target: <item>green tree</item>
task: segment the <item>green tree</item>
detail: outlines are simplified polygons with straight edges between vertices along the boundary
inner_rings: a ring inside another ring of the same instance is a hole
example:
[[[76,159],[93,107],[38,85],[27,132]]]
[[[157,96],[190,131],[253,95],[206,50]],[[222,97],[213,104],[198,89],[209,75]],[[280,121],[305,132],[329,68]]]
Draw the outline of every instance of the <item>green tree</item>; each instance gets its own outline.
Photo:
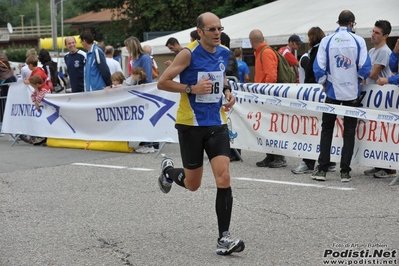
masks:
[[[213,10],[213,12],[222,18],[236,14],[256,7],[261,6],[268,3],[274,2],[276,0],[226,0],[223,5],[220,6]]]
[[[21,62],[25,62],[26,58],[26,53],[29,48],[31,47],[23,46],[16,47],[15,45],[11,45],[13,46],[8,47],[5,53],[10,61]]]
[[[63,18],[65,20],[76,16],[80,13],[82,13],[82,12],[81,8],[74,5],[73,1],[64,1],[63,4],[63,9],[64,13]],[[79,34],[78,30],[72,28],[71,25],[65,25],[64,23],[64,36],[77,35]],[[60,30],[61,24],[61,9],[60,5],[57,5],[58,9],[57,16],[57,25],[59,25],[58,32],[60,36],[61,28]]]
[[[20,15],[24,15],[23,20],[25,26],[31,25],[31,20],[33,25],[36,25],[36,1],[39,5],[39,17],[41,25],[50,25],[50,5],[48,0],[26,0],[24,1],[8,1],[6,11],[13,15],[9,18],[9,22],[14,26],[21,26],[22,21]]]
[[[0,2],[0,27],[2,28],[6,26],[7,22],[10,22],[10,20],[12,16],[11,12],[10,14],[9,4],[5,2]]]
[[[39,9],[39,19],[40,25],[51,25],[50,0],[5,0],[0,2],[0,27],[5,27],[8,21],[15,27],[19,27],[23,24],[20,15],[23,15],[24,26],[37,26],[36,9],[36,3],[38,3]],[[78,7],[73,4],[73,1],[63,1],[64,16],[64,20],[76,16],[83,11]],[[60,0],[56,0],[57,6],[57,29],[59,34],[61,31],[61,19]],[[69,25],[65,25],[64,28],[64,35],[72,35],[77,34],[77,30],[71,29]]]
[[[143,33],[149,31],[180,31],[195,26],[198,15],[204,12],[211,11],[220,16],[223,17],[265,4],[264,0],[218,0],[205,2],[190,0],[171,0],[167,1],[159,0],[105,0],[101,1],[95,0],[74,0],[74,5],[78,6],[84,11],[99,11],[104,8],[122,8],[124,17],[119,25],[118,31],[114,30],[114,26],[111,26],[107,29],[102,29],[103,35],[108,43],[112,43],[109,37],[113,36],[113,39],[118,38],[114,35],[118,34],[120,40],[124,39],[129,36],[133,35],[142,40]]]

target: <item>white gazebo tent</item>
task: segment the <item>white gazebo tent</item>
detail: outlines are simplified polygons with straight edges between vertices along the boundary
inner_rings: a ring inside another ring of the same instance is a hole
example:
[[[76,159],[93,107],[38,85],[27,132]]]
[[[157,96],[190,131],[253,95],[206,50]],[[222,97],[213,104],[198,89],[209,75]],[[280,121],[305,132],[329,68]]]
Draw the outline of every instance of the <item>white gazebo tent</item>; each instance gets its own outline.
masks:
[[[399,15],[398,17],[399,4],[399,0],[386,0],[382,1],[370,0],[298,0],[294,1],[290,0],[280,0],[227,17],[221,19],[222,23],[231,40],[230,48],[247,47],[249,32],[253,29],[260,29],[263,33],[267,42],[271,45],[279,45],[286,44],[290,35],[295,34],[299,35],[307,43],[307,33],[310,28],[314,26],[319,26],[327,34],[334,32],[337,27],[338,16],[341,11],[347,9],[352,11],[355,15],[357,24],[356,29],[356,33],[365,38],[370,38],[375,21],[380,20],[389,20],[393,28],[390,36],[399,36]],[[171,53],[165,45],[166,41],[171,37],[178,39],[181,45],[184,46],[189,43],[190,36],[190,32],[196,29],[195,24],[194,27],[172,34],[153,39],[142,43],[144,45],[148,44],[153,47],[154,55]],[[127,56],[127,52],[124,47],[122,53]]]

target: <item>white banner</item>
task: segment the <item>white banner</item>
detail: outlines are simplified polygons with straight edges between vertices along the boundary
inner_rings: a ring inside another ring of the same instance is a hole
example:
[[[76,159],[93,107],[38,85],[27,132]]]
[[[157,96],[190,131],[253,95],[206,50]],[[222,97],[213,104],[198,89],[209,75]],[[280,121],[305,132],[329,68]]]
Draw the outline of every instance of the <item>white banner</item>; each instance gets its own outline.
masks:
[[[399,103],[399,92],[398,87],[390,85],[381,86],[375,85],[364,86],[361,93],[361,106],[357,108],[324,104],[325,96],[321,86],[317,84],[248,84],[232,83],[233,91],[237,99],[235,106],[228,113],[232,147],[266,153],[274,153],[288,156],[318,159],[322,112],[338,114],[334,132],[332,148],[332,160],[338,162],[342,153],[343,125],[343,115],[358,117],[353,164],[392,168],[399,168],[399,154],[396,150],[396,146],[399,142],[399,114],[397,110]],[[103,91],[74,94],[52,94],[45,97],[41,111],[37,112],[30,98],[30,87],[21,83],[11,84],[7,100],[2,129],[2,133],[19,133],[56,138],[115,141],[145,141],[178,142],[176,129],[174,127],[175,117],[180,95],[158,90],[155,83],[138,86],[132,86]]]
[[[48,94],[41,103],[41,110],[37,111],[30,97],[32,91],[30,86],[20,83],[15,83],[10,87],[7,99],[2,128],[2,132],[11,133],[21,133],[36,136],[70,139],[114,141],[144,141],[177,142],[177,134],[174,124],[180,94],[172,93],[157,90],[156,83],[146,85],[132,86],[92,92],[59,94]]]
[[[361,93],[361,104],[360,108],[324,104],[325,95],[320,85],[314,84],[238,84],[232,83],[237,100],[236,106],[230,111],[229,120],[231,125],[232,147],[303,158],[318,159],[321,128],[322,111],[338,115],[335,126],[331,151],[332,161],[339,162],[342,150],[343,140],[343,115],[359,118],[356,133],[356,139],[352,163],[373,166],[392,168],[399,168],[399,154],[396,150],[396,146],[399,142],[399,125],[395,123],[399,118],[397,111],[399,104],[399,91],[397,86],[387,85],[383,86],[375,85],[368,85],[363,87]]]

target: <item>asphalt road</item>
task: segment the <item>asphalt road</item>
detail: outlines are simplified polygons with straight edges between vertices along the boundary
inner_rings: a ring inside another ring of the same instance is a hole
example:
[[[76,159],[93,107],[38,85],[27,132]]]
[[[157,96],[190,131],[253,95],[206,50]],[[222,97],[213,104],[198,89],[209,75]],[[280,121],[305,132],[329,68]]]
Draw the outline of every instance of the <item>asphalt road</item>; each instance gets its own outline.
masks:
[[[239,237],[245,241],[246,248],[243,252],[224,257],[216,255],[217,224],[214,205],[216,191],[210,166],[206,165],[201,188],[193,193],[174,185],[169,195],[161,193],[156,182],[159,174],[160,158],[154,158],[155,154],[120,153],[32,146],[21,142],[12,147],[7,135],[0,139],[0,266],[80,265],[107,266],[132,265],[297,265],[303,266],[331,265],[336,258],[335,265],[388,265],[399,265],[398,253],[399,243],[399,211],[398,197],[399,185],[389,186],[392,179],[376,179],[361,175],[366,168],[362,166],[354,166],[352,173],[353,181],[346,184],[340,182],[338,173],[328,173],[326,182],[318,182],[311,180],[309,175],[294,175],[289,170],[300,162],[300,158],[287,158],[288,167],[279,169],[257,168],[254,163],[264,158],[264,154],[243,150],[243,162],[232,162],[231,168],[234,203],[231,230],[232,237]],[[176,166],[181,166],[178,144],[167,144],[162,152],[175,159]]]

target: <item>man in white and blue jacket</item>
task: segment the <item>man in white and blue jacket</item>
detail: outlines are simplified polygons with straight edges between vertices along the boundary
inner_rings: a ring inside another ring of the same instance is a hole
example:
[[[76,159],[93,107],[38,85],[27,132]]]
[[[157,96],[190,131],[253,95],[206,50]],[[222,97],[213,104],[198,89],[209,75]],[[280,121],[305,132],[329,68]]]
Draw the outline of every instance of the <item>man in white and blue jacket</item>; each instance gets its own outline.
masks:
[[[105,53],[94,43],[94,37],[89,31],[85,31],[80,34],[79,38],[80,38],[82,45],[87,51],[86,59],[84,81],[85,79],[85,91],[92,91],[101,90],[106,87],[112,85],[110,71],[106,61]]]
[[[369,75],[372,67],[365,41],[362,37],[355,35],[353,29],[356,24],[354,15],[350,10],[345,10],[340,13],[338,20],[339,27],[334,33],[322,39],[313,67],[314,72],[317,82],[324,85],[327,97],[324,103],[358,107],[361,81],[366,79]],[[319,181],[325,181],[330,161],[330,152],[336,116],[335,114],[322,113],[322,125],[318,171],[313,174],[312,178]],[[357,118],[344,116],[344,130],[343,145],[340,163],[342,182],[348,182],[352,179],[349,173],[351,170],[350,166],[355,142],[355,131],[357,123]]]

